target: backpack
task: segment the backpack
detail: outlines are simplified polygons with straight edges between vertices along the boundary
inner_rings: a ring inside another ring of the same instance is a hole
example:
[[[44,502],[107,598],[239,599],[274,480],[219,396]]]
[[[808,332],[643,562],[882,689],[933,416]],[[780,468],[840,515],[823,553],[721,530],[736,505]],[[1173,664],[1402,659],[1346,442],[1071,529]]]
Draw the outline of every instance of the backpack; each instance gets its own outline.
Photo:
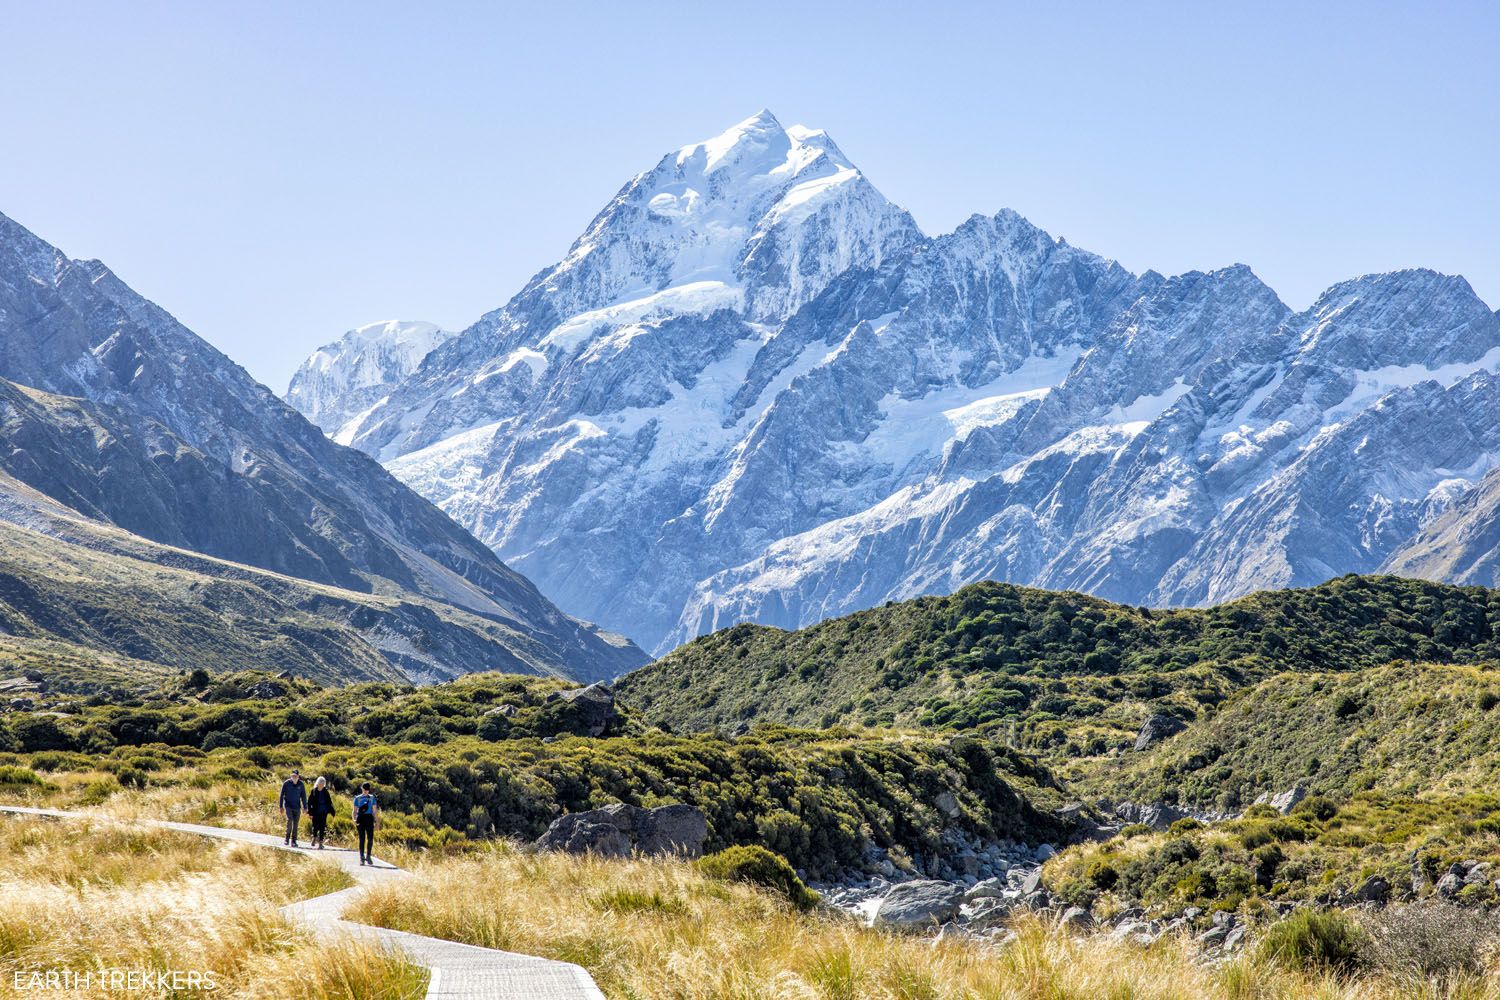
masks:
[[[366,794],[358,797],[356,802],[357,814],[358,818],[368,818],[372,815],[373,805],[373,796]]]

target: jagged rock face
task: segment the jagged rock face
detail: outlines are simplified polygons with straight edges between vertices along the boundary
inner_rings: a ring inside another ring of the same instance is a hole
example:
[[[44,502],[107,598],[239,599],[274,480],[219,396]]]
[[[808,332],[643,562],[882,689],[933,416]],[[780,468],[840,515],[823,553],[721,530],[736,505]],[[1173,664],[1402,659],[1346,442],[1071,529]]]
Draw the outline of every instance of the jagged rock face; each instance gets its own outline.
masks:
[[[118,526],[149,540],[359,593],[421,596],[481,617],[496,633],[508,631],[523,654],[495,659],[590,679],[611,676],[643,659],[633,646],[568,617],[474,538],[359,452],[336,445],[237,366],[96,262],[71,260],[8,218],[0,216],[0,415],[0,471],[89,517]],[[446,665],[451,673],[488,667],[476,662]]]
[[[625,187],[568,254],[507,304],[446,344],[360,422],[351,439],[471,529],[563,606],[664,650],[701,632],[745,620],[792,627],[886,601],[953,589],[982,577],[1079,590],[1130,603],[1201,603],[1378,567],[1467,495],[1499,455],[1492,404],[1500,353],[1500,323],[1462,279],[1413,270],[1345,281],[1295,315],[1244,265],[1175,277],[1139,274],[1053,238],[1012,212],[971,219],[948,236],[924,239],[820,133],[781,128],[765,114],[669,157]]]
[[[319,349],[301,365],[292,377],[285,398],[287,402],[340,443],[348,443],[340,436],[340,429],[387,396],[394,387],[417,370],[433,349],[454,335],[426,322],[393,320],[361,326],[344,334],[340,339]]]

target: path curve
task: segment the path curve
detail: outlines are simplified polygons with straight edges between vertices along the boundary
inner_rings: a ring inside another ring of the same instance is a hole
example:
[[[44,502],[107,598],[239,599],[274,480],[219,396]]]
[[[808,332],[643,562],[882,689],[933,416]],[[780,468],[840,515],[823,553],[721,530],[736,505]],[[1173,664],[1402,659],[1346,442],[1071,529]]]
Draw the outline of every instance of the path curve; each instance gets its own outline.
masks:
[[[232,829],[158,820],[125,820],[97,814],[0,804],[0,812],[57,819],[126,822],[281,850],[335,862],[359,884],[354,887],[282,907],[282,912],[292,920],[307,924],[321,936],[344,936],[400,952],[431,971],[426,1000],[606,1000],[585,969],[572,964],[406,933],[342,920],[341,913],[355,897],[373,885],[410,877],[410,873],[377,859],[374,866],[359,866],[356,852],[341,847],[321,851],[285,846],[277,836]]]

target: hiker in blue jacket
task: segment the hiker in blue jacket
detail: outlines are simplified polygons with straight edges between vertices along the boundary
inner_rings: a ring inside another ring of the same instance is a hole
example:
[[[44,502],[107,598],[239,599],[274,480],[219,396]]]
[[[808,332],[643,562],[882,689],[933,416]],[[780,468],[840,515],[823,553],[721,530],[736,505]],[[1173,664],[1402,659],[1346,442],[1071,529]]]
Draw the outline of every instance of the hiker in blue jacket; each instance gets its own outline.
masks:
[[[360,784],[360,793],[353,798],[352,802],[355,825],[357,831],[361,865],[373,865],[373,845],[375,828],[379,810],[377,801],[368,782]]]
[[[282,785],[279,802],[280,809],[286,821],[284,845],[299,847],[298,838],[301,814],[307,806],[307,794],[298,769],[293,769],[289,777]]]

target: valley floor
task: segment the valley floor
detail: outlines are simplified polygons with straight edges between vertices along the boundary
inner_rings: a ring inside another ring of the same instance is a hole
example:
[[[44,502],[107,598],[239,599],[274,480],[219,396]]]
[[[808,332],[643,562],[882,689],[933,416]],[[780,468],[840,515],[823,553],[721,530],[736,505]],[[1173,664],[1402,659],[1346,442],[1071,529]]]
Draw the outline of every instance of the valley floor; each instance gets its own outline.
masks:
[[[361,893],[342,913],[347,920],[493,949],[533,954],[583,966],[609,997],[648,1000],[780,1000],[983,1000],[1004,998],[1177,1000],[1321,997],[1336,1000],[1429,996],[1500,997],[1500,977],[1463,979],[1440,985],[1385,973],[1346,974],[1302,968],[1255,949],[1215,964],[1203,962],[1188,939],[1166,937],[1146,949],[1105,934],[1075,935],[1037,917],[1018,918],[1005,945],[877,931],[825,909],[803,914],[770,891],[711,878],[692,863],[670,860],[617,861],[533,853],[504,841],[457,855],[391,851],[414,877],[388,880]],[[425,972],[354,941],[330,948],[275,913],[286,901],[347,888],[348,876],[332,865],[244,845],[220,845],[173,832],[113,823],[58,824],[20,817],[0,824],[0,957],[7,974],[0,996],[28,995],[12,988],[11,972],[40,967],[216,967],[225,978],[221,996],[318,1000],[392,1000],[423,995]],[[177,791],[172,813],[211,812],[204,798]],[[125,796],[105,812],[137,813],[149,800]]]

